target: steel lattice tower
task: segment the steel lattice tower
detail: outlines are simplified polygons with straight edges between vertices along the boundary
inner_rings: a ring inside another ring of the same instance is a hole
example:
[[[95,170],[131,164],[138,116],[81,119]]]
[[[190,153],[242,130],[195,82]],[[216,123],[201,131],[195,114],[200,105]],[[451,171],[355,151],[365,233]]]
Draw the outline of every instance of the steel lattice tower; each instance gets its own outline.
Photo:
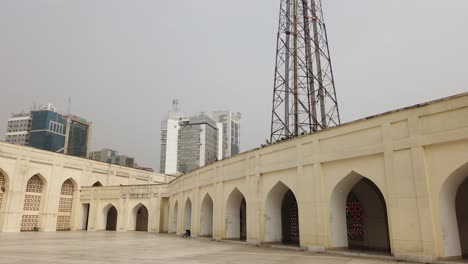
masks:
[[[323,16],[321,0],[281,0],[279,24],[277,39],[277,44],[271,130],[271,142],[316,131],[340,124],[340,120],[326,30]]]

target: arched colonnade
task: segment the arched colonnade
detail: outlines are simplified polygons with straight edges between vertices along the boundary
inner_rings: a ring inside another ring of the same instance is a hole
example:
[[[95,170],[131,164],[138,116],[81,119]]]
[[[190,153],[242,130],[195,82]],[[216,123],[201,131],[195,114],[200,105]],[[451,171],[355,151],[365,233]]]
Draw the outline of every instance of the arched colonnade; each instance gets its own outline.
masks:
[[[332,233],[331,247],[384,252],[391,253],[387,206],[384,196],[376,184],[369,179],[355,172],[351,172],[340,181],[330,195],[330,212],[332,216],[329,220]],[[194,236],[208,236],[218,239],[237,240],[246,241],[249,237],[249,226],[254,225],[249,220],[249,205],[253,202],[236,186],[228,195],[221,208],[218,203],[214,202],[211,196],[207,194],[200,199],[200,214],[195,214],[191,208],[195,208],[192,199],[188,196],[177,196],[171,197],[171,214],[172,219],[169,232],[183,234],[186,229],[191,229]],[[308,223],[301,223],[301,204],[296,193],[280,180],[266,192],[259,226],[263,228],[263,237],[260,243],[285,244],[295,246],[301,246],[301,226]],[[224,212],[221,220],[215,228],[216,216],[221,216],[220,211]],[[193,220],[201,221],[194,234]],[[180,211],[180,204],[184,204],[184,210]],[[177,219],[183,219],[183,223],[179,223]],[[219,233],[215,234],[217,228]],[[217,215],[212,214],[217,211]]]

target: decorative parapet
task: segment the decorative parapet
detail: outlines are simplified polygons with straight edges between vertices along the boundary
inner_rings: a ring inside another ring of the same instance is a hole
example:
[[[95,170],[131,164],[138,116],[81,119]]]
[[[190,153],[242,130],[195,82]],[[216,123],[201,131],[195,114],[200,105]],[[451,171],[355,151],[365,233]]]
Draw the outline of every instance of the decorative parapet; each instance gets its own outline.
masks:
[[[81,191],[80,200],[104,199],[116,200],[121,199],[146,199],[164,197],[168,197],[167,184],[146,184],[144,185],[130,185],[110,186],[88,187],[82,187]]]

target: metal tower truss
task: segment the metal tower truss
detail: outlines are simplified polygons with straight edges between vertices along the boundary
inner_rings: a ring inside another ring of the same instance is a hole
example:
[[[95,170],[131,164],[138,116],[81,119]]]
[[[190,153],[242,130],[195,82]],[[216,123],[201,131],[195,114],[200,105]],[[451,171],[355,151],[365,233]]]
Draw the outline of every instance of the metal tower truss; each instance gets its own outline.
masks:
[[[339,114],[327,37],[323,16],[321,0],[281,0],[279,24],[277,39],[277,46],[274,85],[272,118],[271,129],[271,142],[317,131],[340,124]]]

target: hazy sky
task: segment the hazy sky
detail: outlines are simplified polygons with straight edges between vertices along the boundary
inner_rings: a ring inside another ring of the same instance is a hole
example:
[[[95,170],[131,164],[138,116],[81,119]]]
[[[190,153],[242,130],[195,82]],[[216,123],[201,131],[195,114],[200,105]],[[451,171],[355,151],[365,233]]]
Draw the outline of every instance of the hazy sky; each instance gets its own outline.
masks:
[[[138,164],[159,169],[159,153],[160,121],[171,106],[173,98],[179,98],[181,110],[191,113],[224,109],[242,112],[241,149],[246,150],[259,146],[269,137],[276,36],[280,0],[180,0],[176,1],[70,0],[0,0],[0,138],[4,139],[8,117],[11,113],[29,109],[33,105],[52,103],[63,112],[67,111],[68,96],[72,98],[71,112],[94,122],[92,150],[108,147],[136,157]],[[390,110],[468,91],[468,0],[395,0],[387,1],[365,0],[323,0],[341,117],[345,122]]]

